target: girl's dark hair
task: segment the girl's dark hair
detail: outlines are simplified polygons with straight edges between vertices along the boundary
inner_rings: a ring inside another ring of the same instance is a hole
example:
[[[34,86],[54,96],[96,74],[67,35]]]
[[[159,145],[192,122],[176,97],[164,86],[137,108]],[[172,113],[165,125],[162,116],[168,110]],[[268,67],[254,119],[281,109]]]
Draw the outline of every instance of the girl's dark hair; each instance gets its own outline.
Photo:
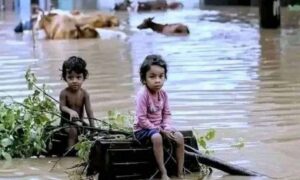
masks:
[[[140,80],[143,85],[146,80],[146,74],[150,69],[152,65],[156,65],[162,67],[164,69],[165,75],[166,80],[167,78],[167,65],[165,61],[160,55],[153,54],[151,55],[146,56],[144,61],[143,62],[140,67]]]
[[[88,75],[88,70],[86,68],[86,64],[85,60],[84,60],[80,57],[74,56],[72,56],[65,60],[62,67],[62,77],[66,82],[66,77],[67,73],[71,73],[73,71],[79,74],[83,73],[83,78],[86,79]]]

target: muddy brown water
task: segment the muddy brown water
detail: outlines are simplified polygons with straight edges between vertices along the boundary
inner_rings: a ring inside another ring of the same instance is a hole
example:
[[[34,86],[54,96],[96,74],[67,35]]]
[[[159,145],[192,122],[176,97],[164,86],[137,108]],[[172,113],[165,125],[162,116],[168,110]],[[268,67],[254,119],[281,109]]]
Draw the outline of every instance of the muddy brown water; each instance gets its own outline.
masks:
[[[65,85],[60,76],[60,70],[63,60],[72,55],[82,56],[87,62],[90,75],[83,86],[91,93],[93,107],[96,117],[100,118],[104,116],[108,110],[115,109],[122,112],[132,111],[134,107],[134,95],[140,86],[138,74],[139,66],[145,56],[152,53],[163,54],[169,65],[168,79],[164,87],[168,91],[173,117],[173,124],[179,129],[194,129],[203,134],[210,128],[215,128],[217,137],[208,145],[214,152],[214,156],[233,164],[241,166],[266,175],[266,177],[237,177],[215,170],[208,179],[266,179],[270,178],[287,179],[297,179],[300,175],[299,153],[300,137],[299,131],[300,127],[300,78],[299,74],[300,62],[300,45],[299,12],[292,12],[283,7],[282,12],[282,28],[277,30],[259,30],[258,9],[245,7],[208,7],[200,10],[189,10],[145,13],[121,13],[117,14],[122,20],[122,26],[119,30],[127,35],[126,39],[116,38],[47,41],[42,39],[36,39],[35,49],[30,34],[18,35],[14,34],[12,30],[18,20],[14,13],[6,12],[0,14],[0,97],[9,95],[20,101],[28,94],[24,76],[25,71],[30,67],[38,78],[39,84],[45,83],[50,87],[52,96],[58,99],[58,93]],[[10,162],[0,161],[0,179],[69,179],[64,171],[79,160],[75,158],[64,158],[54,170],[50,170],[56,159],[51,157],[41,159],[15,159]],[[164,23],[183,22],[189,26],[191,32],[190,36],[165,36],[148,30],[140,31],[135,28],[144,18],[155,16],[155,21]],[[245,145],[241,150],[232,146],[238,142],[241,137]],[[187,175],[187,179],[198,179],[197,174]]]

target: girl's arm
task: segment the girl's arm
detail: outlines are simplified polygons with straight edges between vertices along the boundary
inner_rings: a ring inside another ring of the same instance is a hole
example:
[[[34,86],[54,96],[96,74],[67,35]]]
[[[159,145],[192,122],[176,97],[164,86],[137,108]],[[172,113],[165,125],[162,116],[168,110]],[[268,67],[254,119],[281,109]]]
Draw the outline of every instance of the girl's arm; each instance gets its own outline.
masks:
[[[78,113],[75,111],[66,106],[67,96],[65,90],[64,90],[62,91],[61,92],[59,98],[59,103],[60,111],[68,113],[70,116],[70,121],[72,121],[72,118],[79,118]]]
[[[136,116],[138,121],[138,125],[141,127],[145,129],[152,129],[156,127],[151,123],[147,117],[147,99],[146,95],[142,93],[143,94],[138,94],[136,98]]]
[[[172,130],[170,123],[171,119],[171,114],[169,106],[168,97],[166,93],[163,94],[164,102],[164,106],[162,112],[162,126],[161,124],[162,129],[166,130],[169,131],[167,130]]]
[[[84,100],[85,98],[85,102],[84,105],[85,103],[85,108],[87,116],[89,120],[90,125],[91,127],[95,127],[94,120],[94,116],[91,105],[90,98],[89,94],[85,91],[85,96]]]

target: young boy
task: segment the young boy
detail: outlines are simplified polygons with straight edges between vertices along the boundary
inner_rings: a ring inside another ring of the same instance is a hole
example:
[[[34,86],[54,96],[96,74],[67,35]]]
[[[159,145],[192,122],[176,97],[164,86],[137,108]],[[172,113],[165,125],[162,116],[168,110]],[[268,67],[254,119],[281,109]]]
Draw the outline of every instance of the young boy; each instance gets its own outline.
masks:
[[[61,120],[61,125],[67,125],[66,131],[68,134],[68,150],[77,142],[78,134],[79,134],[78,129],[75,125],[68,122],[68,120],[77,124],[83,123],[84,107],[89,120],[90,126],[94,127],[94,117],[92,109],[88,92],[81,87],[84,81],[88,75],[88,71],[86,68],[86,62],[80,57],[73,56],[63,62],[62,71],[62,77],[66,82],[68,86],[60,92],[60,107],[62,119]]]

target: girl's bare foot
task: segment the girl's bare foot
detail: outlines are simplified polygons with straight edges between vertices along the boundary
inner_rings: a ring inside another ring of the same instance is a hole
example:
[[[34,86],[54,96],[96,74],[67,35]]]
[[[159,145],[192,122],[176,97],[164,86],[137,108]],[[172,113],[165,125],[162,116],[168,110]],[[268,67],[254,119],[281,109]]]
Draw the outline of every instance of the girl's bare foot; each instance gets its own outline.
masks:
[[[161,180],[170,180],[170,179],[167,174],[162,174],[161,176]]]
[[[183,174],[179,174],[177,175],[178,179],[184,179],[184,175]]]

